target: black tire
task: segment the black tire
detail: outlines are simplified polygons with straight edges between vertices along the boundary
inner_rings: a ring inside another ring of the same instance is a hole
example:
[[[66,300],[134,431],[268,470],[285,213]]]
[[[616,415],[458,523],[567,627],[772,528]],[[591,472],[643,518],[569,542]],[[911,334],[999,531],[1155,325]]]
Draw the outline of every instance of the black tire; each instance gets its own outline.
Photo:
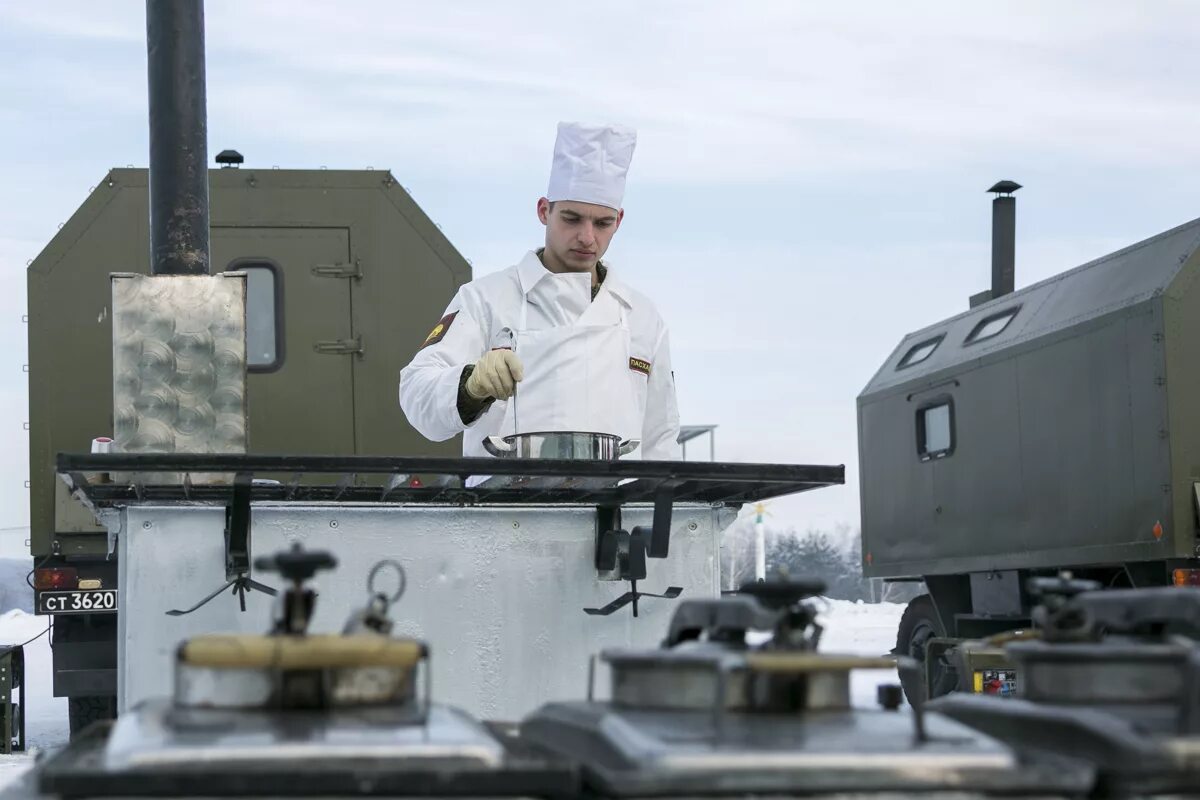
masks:
[[[910,601],[901,618],[898,629],[895,654],[910,657],[921,663],[924,675],[925,655],[925,646],[930,639],[944,637],[946,633],[930,596],[924,593]],[[957,676],[949,666],[941,666],[933,676],[932,696],[936,697],[953,691],[957,685]],[[912,704],[914,698],[924,701],[928,696],[926,682],[901,674],[901,682],[906,699]]]
[[[68,698],[70,735],[73,740],[94,722],[116,718],[116,696],[81,696]]]

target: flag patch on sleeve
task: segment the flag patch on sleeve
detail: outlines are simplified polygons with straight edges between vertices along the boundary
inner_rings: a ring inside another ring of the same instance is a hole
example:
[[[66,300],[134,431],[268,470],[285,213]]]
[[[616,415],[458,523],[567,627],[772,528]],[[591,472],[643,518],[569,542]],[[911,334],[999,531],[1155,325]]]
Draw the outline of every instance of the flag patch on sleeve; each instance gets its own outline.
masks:
[[[431,331],[423,343],[422,348],[438,343],[443,339],[452,323],[457,315],[457,310],[447,315],[440,320]]]
[[[631,357],[629,360],[629,368],[634,371],[649,376],[651,372],[651,362],[635,357]]]

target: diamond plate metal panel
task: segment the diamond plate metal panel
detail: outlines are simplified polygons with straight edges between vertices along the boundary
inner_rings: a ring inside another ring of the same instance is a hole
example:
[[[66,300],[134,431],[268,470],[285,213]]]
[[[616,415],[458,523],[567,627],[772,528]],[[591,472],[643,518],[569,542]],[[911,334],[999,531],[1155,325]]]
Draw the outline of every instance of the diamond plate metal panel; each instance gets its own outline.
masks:
[[[246,448],[246,415],[245,276],[241,272],[205,276],[152,276],[124,274],[112,275],[114,439],[118,450],[124,452],[243,453]]]

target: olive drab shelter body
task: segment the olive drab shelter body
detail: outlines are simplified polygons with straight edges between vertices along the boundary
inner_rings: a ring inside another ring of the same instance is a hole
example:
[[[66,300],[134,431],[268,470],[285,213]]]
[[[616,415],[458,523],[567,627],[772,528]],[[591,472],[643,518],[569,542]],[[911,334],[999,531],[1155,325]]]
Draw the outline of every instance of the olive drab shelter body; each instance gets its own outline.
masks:
[[[248,445],[256,453],[451,454],[457,447],[430,442],[409,427],[396,403],[395,384],[399,371],[421,345],[431,319],[471,277],[471,267],[388,171],[210,169],[212,271],[247,271]],[[85,450],[93,438],[112,433],[111,272],[149,273],[147,170],[117,168],[107,175],[29,268],[31,529],[35,557],[51,552],[55,540],[62,554],[103,554],[105,542],[79,533],[98,529],[61,496],[56,504],[52,461],[57,452]]]
[[[458,447],[429,442],[408,425],[395,400],[398,373],[421,345],[430,319],[472,277],[469,265],[388,171],[295,170],[229,168],[209,170],[212,273],[245,272],[245,447],[255,453],[353,455],[452,455]],[[114,436],[113,274],[150,274],[148,171],[133,168],[111,170],[28,268],[30,505],[31,551],[37,565],[114,598],[120,590],[115,545],[87,510],[70,497],[54,472],[56,454],[86,452],[94,438]],[[37,613],[54,613],[54,695],[68,697],[72,733],[115,713],[117,678],[117,604],[100,612],[62,608],[62,598],[40,588],[34,594]],[[82,592],[57,592],[79,598]]]
[[[864,571],[872,577],[923,577],[1007,570],[1031,570],[1112,565],[1124,570],[1131,582],[1166,583],[1174,560],[1195,558],[1197,545],[1197,490],[1200,474],[1200,226],[1200,219],[1049,279],[995,299],[905,337],[858,398]]]

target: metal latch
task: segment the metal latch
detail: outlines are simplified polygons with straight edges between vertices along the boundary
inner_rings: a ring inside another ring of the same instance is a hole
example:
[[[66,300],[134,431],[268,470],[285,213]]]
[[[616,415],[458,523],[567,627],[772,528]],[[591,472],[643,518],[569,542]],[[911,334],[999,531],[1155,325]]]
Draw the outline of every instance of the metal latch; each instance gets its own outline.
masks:
[[[319,277],[338,278],[352,278],[356,280],[361,280],[363,276],[359,259],[356,259],[351,263],[320,264],[312,267],[312,274]]]
[[[356,354],[361,357],[364,352],[361,336],[357,336],[353,339],[337,340],[327,340],[314,343],[314,349],[317,353],[324,354]]]

